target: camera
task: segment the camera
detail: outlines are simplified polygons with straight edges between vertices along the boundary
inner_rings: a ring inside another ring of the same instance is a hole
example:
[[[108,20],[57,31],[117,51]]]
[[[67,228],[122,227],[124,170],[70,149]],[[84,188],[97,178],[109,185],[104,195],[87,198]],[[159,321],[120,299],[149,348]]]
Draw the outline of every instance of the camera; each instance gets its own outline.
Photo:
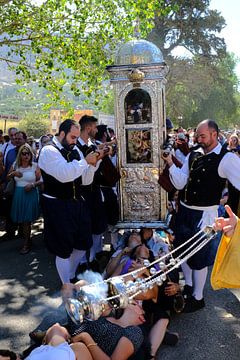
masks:
[[[167,157],[171,152],[174,148],[175,144],[175,138],[173,135],[171,138],[170,136],[167,140],[161,147],[163,157]]]

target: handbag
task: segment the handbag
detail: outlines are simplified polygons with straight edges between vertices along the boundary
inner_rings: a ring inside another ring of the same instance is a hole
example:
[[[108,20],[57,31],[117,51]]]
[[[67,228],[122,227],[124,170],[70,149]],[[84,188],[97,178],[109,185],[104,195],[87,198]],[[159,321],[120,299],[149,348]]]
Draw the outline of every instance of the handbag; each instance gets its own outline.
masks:
[[[15,181],[13,176],[7,183],[7,184],[3,192],[5,197],[9,197],[13,196],[15,189]],[[16,169],[16,163],[14,163],[13,166],[13,171],[17,170]]]

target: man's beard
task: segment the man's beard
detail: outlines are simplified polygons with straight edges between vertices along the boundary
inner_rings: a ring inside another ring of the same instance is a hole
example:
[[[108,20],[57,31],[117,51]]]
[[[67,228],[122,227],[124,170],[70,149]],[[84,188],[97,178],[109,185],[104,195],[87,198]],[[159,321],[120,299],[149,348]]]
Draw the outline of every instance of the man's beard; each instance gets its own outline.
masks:
[[[68,144],[67,140],[66,142],[66,137],[65,135],[61,142],[61,144],[66,150],[70,151],[74,148],[75,144]]]

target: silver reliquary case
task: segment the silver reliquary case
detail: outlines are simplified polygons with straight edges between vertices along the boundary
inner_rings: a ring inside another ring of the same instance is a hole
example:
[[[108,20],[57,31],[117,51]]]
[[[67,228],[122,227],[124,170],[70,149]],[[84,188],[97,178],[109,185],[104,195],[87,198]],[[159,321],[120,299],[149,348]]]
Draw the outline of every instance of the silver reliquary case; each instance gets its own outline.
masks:
[[[116,56],[115,65],[107,67],[114,90],[115,104],[116,132],[118,143],[118,164],[121,175],[119,190],[120,194],[120,219],[118,227],[123,228],[138,228],[142,226],[151,228],[164,227],[163,220],[166,213],[167,200],[165,191],[158,185],[159,169],[163,166],[159,148],[166,138],[165,90],[166,76],[168,72],[168,68],[164,62],[162,54],[158,47],[152,43],[145,40],[136,39],[123,44]]]

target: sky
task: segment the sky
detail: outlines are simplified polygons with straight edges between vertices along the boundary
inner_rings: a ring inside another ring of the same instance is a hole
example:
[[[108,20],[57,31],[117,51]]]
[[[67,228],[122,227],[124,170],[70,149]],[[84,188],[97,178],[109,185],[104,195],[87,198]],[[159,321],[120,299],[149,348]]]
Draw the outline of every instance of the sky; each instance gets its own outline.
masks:
[[[222,31],[220,34],[225,40],[227,47],[227,52],[232,52],[239,58],[239,62],[236,68],[237,73],[240,80],[240,43],[239,39],[240,29],[240,22],[239,18],[240,14],[240,0],[211,0],[210,8],[218,10],[224,18],[226,23],[226,27]]]

